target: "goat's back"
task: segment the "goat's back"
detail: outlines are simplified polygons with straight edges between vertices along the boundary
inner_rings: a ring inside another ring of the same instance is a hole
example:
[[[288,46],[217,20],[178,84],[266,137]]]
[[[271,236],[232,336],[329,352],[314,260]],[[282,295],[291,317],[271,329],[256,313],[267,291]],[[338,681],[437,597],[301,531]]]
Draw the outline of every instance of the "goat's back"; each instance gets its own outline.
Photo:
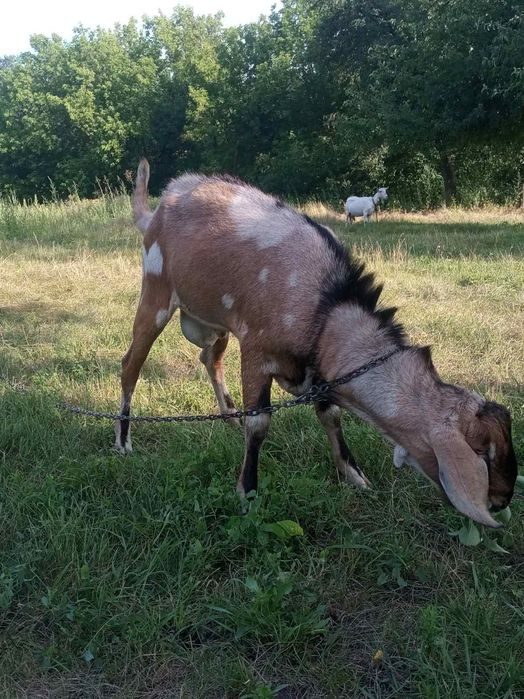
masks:
[[[210,177],[188,174],[171,182],[166,189],[146,233],[144,244],[147,250],[156,242],[159,246],[164,260],[163,273],[170,287],[177,295],[183,308],[205,322],[232,330],[241,340],[256,339],[257,343],[265,340],[282,345],[308,344],[319,306],[323,283],[336,262],[332,247],[336,242],[332,233],[271,196],[232,178]]]

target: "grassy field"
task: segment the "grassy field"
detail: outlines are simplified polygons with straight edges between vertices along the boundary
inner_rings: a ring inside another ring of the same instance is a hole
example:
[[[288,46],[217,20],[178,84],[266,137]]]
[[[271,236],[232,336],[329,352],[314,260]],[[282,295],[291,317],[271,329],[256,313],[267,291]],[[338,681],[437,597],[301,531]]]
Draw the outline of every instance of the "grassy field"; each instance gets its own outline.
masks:
[[[98,201],[26,207],[0,204],[0,697],[65,697],[290,699],[332,697],[455,699],[515,699],[524,695],[524,501],[516,495],[509,525],[493,536],[510,552],[504,555],[462,545],[449,533],[461,527],[461,517],[442,506],[432,488],[410,471],[393,469],[391,451],[372,429],[348,415],[344,421],[347,439],[375,488],[364,493],[338,483],[323,433],[310,408],[288,410],[275,417],[262,455],[260,493],[243,517],[234,490],[243,450],[242,434],[227,425],[139,426],[134,431],[134,454],[124,459],[112,451],[112,424],[68,415],[56,409],[59,399],[115,411],[119,402],[119,361],[127,347],[140,284],[140,237],[130,224],[127,199],[108,196]],[[391,214],[377,224],[345,226],[341,217],[316,204],[308,210],[326,221],[386,283],[385,300],[401,307],[400,317],[415,342],[433,344],[435,363],[446,380],[462,383],[508,405],[514,416],[516,449],[521,464],[524,454],[524,221],[512,212],[452,212],[411,217]],[[215,411],[214,398],[196,349],[185,341],[174,321],[158,340],[147,363],[133,403],[136,412],[166,414]],[[226,358],[230,388],[239,401],[238,350],[233,342]],[[304,535],[280,539],[274,523],[284,520],[299,522]]]

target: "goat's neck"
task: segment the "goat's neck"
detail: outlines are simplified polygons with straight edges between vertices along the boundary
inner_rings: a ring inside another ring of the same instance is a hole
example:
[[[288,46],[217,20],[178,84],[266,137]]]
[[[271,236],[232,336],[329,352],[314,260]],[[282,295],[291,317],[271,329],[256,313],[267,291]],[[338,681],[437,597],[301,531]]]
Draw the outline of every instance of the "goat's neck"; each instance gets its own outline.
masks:
[[[373,195],[372,199],[375,206],[377,206],[381,199],[380,194],[378,191]]]
[[[414,350],[399,353],[364,375],[337,389],[337,402],[343,407],[352,410],[394,438],[398,430],[406,429],[408,422],[420,422],[422,416],[428,412],[435,386],[434,376]],[[398,345],[387,329],[381,328],[378,319],[358,305],[343,305],[333,310],[328,319],[319,342],[319,369],[323,378],[330,380],[348,373],[371,360],[386,354]]]
[[[323,378],[331,380],[356,368],[375,358],[385,354],[395,348],[396,344],[386,330],[380,327],[379,320],[371,313],[358,304],[348,304],[340,305],[332,310],[325,324],[318,346],[318,360],[320,372]]]

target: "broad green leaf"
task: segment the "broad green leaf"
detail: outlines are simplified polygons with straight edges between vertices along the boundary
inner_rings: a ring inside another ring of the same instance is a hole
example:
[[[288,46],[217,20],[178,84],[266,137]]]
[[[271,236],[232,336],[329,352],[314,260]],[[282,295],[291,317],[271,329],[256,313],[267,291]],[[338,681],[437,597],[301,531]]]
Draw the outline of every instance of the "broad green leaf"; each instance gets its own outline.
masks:
[[[261,529],[264,531],[270,532],[274,534],[279,538],[283,540],[296,536],[303,536],[304,532],[302,527],[298,523],[291,520],[283,520],[273,523],[267,523],[262,525]]]
[[[483,536],[483,542],[488,549],[493,552],[499,553],[508,554],[509,552],[503,548],[495,541],[491,539],[486,535]]]
[[[88,663],[90,663],[94,660],[95,656],[89,648],[87,648],[84,652],[81,657]]]
[[[516,480],[516,484],[520,489],[524,490],[524,475],[518,475]]]
[[[506,508],[494,514],[494,518],[499,522],[506,524],[510,521],[511,517],[511,511],[509,507],[506,507]]]
[[[226,608],[214,605],[208,605],[208,608],[214,611],[225,614],[231,616],[232,614],[231,610],[230,610]]]
[[[480,532],[476,525],[470,520],[470,521],[463,526],[459,532],[459,540],[463,545],[470,546],[477,546],[481,541],[481,537]]]
[[[380,586],[384,585],[390,578],[389,574],[383,570],[381,570],[381,572],[378,577],[377,580],[377,584]]]
[[[254,578],[248,577],[245,582],[245,585],[250,591],[255,593],[259,591],[259,587],[258,583]]]

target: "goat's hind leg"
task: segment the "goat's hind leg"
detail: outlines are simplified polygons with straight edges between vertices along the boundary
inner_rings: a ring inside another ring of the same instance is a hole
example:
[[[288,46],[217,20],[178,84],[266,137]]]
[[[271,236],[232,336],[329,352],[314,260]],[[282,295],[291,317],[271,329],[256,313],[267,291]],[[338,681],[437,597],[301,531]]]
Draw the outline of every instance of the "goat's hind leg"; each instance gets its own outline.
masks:
[[[180,316],[181,330],[187,340],[201,349],[200,360],[206,368],[218,402],[219,408],[222,413],[230,413],[235,411],[235,406],[224,381],[223,358],[229,339],[229,333],[224,330],[220,330],[204,323],[181,311]],[[230,422],[240,424],[236,419],[232,418]]]
[[[124,416],[129,416],[132,396],[142,367],[154,342],[160,334],[175,310],[175,306],[171,303],[167,289],[159,288],[153,288],[145,282],[143,286],[141,299],[135,317],[133,329],[133,338],[130,346],[122,361],[121,385],[122,389],[121,397],[120,414]],[[130,433],[130,421],[124,418],[115,423],[115,448],[122,454],[131,453],[132,449]]]
[[[337,470],[340,475],[344,480],[362,488],[368,488],[370,484],[368,480],[357,464],[344,439],[341,424],[341,409],[333,403],[327,401],[323,401],[315,404],[316,413],[327,434],[331,447],[333,456]]]
[[[224,376],[224,371],[223,358],[229,339],[229,333],[225,333],[217,338],[214,344],[205,346],[200,353],[200,359],[206,368],[218,402],[219,408],[221,413],[232,413],[236,411],[236,408],[227,387]],[[227,422],[240,427],[241,423],[238,418],[231,418]]]

